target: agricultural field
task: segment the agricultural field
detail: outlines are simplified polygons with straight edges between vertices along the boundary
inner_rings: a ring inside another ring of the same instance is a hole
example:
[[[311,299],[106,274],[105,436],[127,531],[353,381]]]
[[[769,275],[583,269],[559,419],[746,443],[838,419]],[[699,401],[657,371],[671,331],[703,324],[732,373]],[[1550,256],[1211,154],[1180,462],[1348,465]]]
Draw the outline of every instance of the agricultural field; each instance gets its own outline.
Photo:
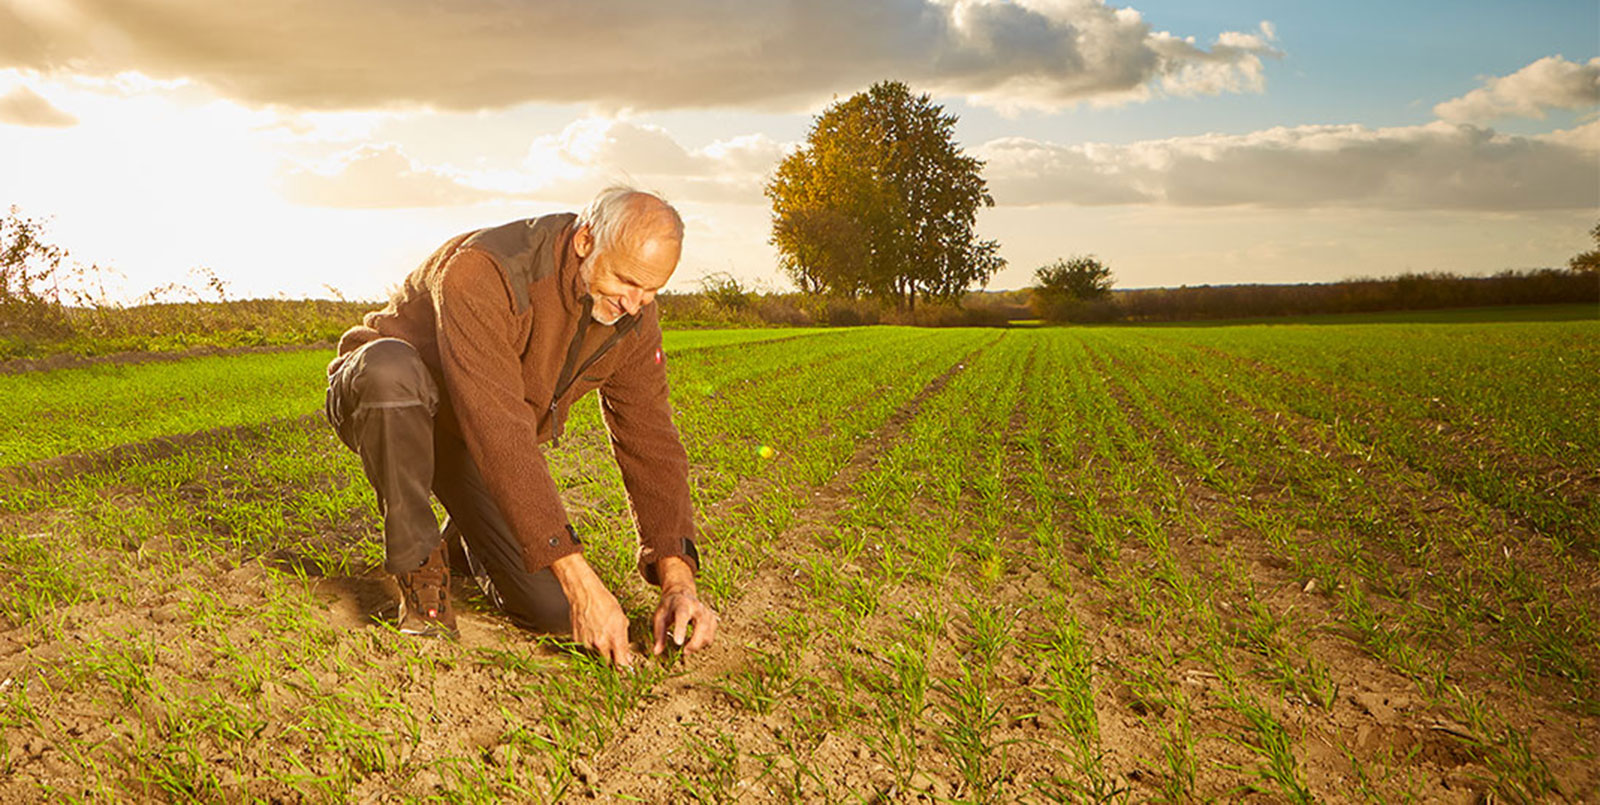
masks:
[[[702,590],[724,619],[714,647],[616,672],[561,641],[516,630],[465,587],[460,641],[409,639],[386,624],[399,596],[380,565],[377,509],[358,464],[321,419],[321,350],[108,365],[0,377],[0,801],[85,800],[225,801],[1050,802],[1599,802],[1600,790],[1600,320],[1578,319],[1158,327],[669,332],[668,364],[702,526]],[[655,595],[633,572],[636,534],[592,397],[547,456],[593,564],[623,602],[643,649]]]

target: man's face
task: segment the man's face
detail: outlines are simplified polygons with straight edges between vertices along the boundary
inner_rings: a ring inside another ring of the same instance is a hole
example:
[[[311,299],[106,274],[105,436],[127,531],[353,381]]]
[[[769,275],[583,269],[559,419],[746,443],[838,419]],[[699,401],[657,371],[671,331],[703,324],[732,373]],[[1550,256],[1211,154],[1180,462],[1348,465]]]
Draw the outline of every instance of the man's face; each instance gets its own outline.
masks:
[[[625,315],[635,314],[654,299],[655,295],[669,280],[679,260],[682,243],[671,237],[653,237],[631,244],[621,241],[605,252],[593,252],[593,240],[584,228],[578,231],[576,245],[581,261],[579,269],[580,275],[594,301],[592,316],[596,322],[606,325],[614,324]]]

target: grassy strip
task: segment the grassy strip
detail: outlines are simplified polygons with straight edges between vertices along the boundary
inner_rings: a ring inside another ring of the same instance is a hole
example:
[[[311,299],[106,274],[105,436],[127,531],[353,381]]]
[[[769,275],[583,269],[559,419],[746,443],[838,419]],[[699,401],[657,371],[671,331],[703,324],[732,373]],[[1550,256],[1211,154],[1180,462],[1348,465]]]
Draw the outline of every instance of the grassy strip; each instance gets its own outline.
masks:
[[[206,357],[183,361],[127,365],[105,364],[73,369],[0,376],[0,405],[8,414],[0,429],[0,467],[61,455],[90,451],[151,438],[302,415],[319,409],[326,384],[323,369],[331,355],[321,350]]]
[[[196,358],[171,362],[97,365],[78,368],[0,375],[0,408],[9,413],[0,430],[0,467],[171,435],[191,433],[229,426],[248,425],[320,411],[326,385],[324,369],[332,355],[324,349]],[[663,347],[669,352],[725,347],[813,334],[824,331],[793,328],[788,329],[666,332]]]

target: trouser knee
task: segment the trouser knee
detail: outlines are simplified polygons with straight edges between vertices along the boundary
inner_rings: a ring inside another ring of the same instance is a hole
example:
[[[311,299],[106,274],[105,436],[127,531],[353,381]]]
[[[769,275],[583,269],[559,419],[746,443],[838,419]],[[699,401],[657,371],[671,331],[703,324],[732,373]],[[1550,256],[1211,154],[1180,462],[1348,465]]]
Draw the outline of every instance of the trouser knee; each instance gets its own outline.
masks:
[[[350,372],[350,390],[357,404],[357,409],[408,404],[421,404],[432,413],[437,409],[438,397],[437,386],[414,346],[405,341],[394,338],[382,338],[364,345],[353,354],[344,370]]]
[[[439,389],[415,348],[401,339],[383,338],[368,343],[348,355],[329,378],[325,409],[326,417],[346,445],[359,451],[359,426],[373,411],[411,409],[430,422],[438,409]]]

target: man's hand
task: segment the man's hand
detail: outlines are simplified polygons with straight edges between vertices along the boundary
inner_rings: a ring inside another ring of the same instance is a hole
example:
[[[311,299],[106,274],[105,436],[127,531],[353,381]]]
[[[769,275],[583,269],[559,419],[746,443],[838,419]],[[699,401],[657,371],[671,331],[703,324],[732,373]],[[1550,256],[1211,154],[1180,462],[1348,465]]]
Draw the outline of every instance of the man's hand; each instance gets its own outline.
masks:
[[[688,653],[710,646],[716,632],[718,617],[714,611],[699,600],[692,570],[684,558],[673,556],[659,560],[657,568],[661,582],[661,598],[654,616],[654,654],[658,655],[666,651],[669,629],[674,644],[680,646]],[[690,625],[694,635],[684,644]]]
[[[618,668],[631,668],[633,658],[627,636],[628,620],[614,595],[607,589],[580,552],[560,558],[550,566],[561,585],[569,603],[573,640],[595,652]]]

